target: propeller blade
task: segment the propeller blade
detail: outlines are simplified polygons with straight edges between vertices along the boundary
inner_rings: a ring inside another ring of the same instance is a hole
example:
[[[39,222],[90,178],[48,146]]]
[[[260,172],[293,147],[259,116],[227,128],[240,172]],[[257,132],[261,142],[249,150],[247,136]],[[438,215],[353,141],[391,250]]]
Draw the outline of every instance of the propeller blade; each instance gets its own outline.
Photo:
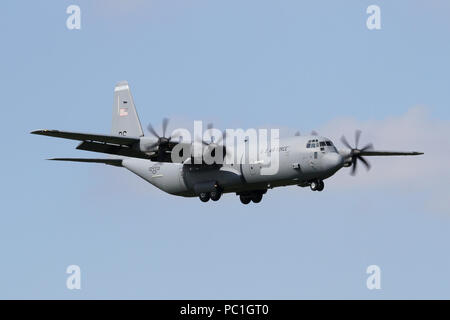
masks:
[[[160,137],[151,124],[149,123],[147,127],[148,131],[153,135],[159,139]]]
[[[210,144],[204,140],[200,137],[197,136],[194,140],[194,143],[200,143],[206,146],[207,146]]]
[[[352,164],[351,173],[349,173],[353,176],[355,176],[357,169],[357,159],[358,158],[354,157],[352,159]]]
[[[166,131],[168,126],[169,120],[168,118],[164,118],[162,123],[162,127],[163,137],[167,136],[166,135]]]
[[[359,142],[361,134],[361,130],[356,130],[355,133],[355,149],[358,149]]]
[[[362,156],[358,156],[358,159],[361,160],[361,161],[365,166],[367,170],[370,170],[371,166],[369,162],[364,158]]]
[[[361,149],[359,150],[361,151],[365,151],[373,149],[373,145],[374,144],[370,143],[368,144],[364,147]]]
[[[226,131],[225,129],[222,133],[222,136],[219,137],[215,143],[218,145],[220,145],[224,140],[225,138],[226,140]]]
[[[359,160],[363,163],[367,170],[370,170],[371,166],[369,162],[364,158],[362,157],[361,152],[365,152],[364,151],[373,149],[373,144],[371,143],[368,144],[361,149],[357,149],[360,141],[361,134],[361,130],[356,130],[355,133],[355,147],[351,147],[344,135],[341,137],[341,141],[345,146],[351,150],[350,154],[351,158],[351,170],[350,174],[353,176],[355,175],[357,171],[358,161]]]
[[[341,140],[341,141],[347,148],[352,149],[353,149],[350,145],[344,135],[343,137],[342,135]]]

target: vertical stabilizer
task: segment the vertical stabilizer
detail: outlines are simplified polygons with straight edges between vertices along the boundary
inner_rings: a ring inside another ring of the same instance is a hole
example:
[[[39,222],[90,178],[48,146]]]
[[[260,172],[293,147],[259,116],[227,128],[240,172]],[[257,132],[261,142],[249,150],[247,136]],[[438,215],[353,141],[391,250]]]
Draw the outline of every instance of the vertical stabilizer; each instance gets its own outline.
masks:
[[[121,81],[115,86],[114,91],[113,116],[112,117],[112,128],[111,135],[120,135],[134,137],[140,137],[144,135],[134,103],[130,90],[129,86],[127,81]]]

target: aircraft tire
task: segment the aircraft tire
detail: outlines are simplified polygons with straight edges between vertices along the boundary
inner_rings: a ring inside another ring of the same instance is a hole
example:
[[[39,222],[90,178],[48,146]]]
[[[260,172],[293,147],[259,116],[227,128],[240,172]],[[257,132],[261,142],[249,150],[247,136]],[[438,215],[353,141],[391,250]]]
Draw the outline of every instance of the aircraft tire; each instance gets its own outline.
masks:
[[[259,193],[254,195],[253,195],[251,199],[253,201],[251,202],[257,203],[261,202],[261,201],[263,197],[263,195]]]
[[[318,191],[320,192],[324,190],[324,186],[325,186],[323,181],[321,180],[320,179],[317,190]]]
[[[240,199],[241,203],[246,205],[250,203],[251,199],[250,197],[246,196],[240,195]]]
[[[199,194],[199,197],[202,202],[208,202],[210,199],[210,194],[205,192],[203,192]]]
[[[221,198],[222,194],[223,193],[218,190],[216,190],[211,192],[210,197],[212,201],[217,201]]]

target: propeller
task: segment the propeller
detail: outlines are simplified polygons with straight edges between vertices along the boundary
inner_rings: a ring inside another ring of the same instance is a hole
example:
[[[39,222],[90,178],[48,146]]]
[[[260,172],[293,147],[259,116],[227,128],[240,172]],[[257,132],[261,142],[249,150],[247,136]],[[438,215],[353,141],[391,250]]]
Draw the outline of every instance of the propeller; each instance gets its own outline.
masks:
[[[196,139],[196,141],[200,142],[207,147],[210,152],[212,157],[215,157],[216,152],[216,148],[221,147],[223,156],[225,156],[226,151],[225,147],[223,143],[226,138],[226,130],[222,131],[222,135],[216,140],[211,137],[211,141],[209,142],[199,138]],[[214,127],[212,123],[208,123],[207,128],[208,131]]]
[[[362,156],[361,155],[362,152],[373,149],[373,144],[371,143],[367,144],[367,145],[360,149],[358,147],[361,134],[361,130],[356,130],[355,133],[355,147],[352,147],[344,136],[341,137],[341,141],[345,146],[351,150],[350,153],[352,166],[351,175],[355,175],[357,170],[357,166],[358,160],[362,162],[368,171],[369,169],[370,171],[371,166],[369,162]]]
[[[206,140],[198,139],[199,143],[200,141],[203,145],[207,146],[212,145],[219,145],[223,142],[226,137],[226,133],[225,129],[222,133],[222,135],[215,141],[211,140],[210,142],[204,141]],[[207,126],[207,130],[209,130],[213,128],[214,127],[212,123],[208,123]]]
[[[160,151],[164,151],[162,153],[168,149],[170,141],[175,136],[166,137],[166,133],[169,122],[169,118],[164,118],[162,122],[162,135],[159,135],[157,132],[150,123],[148,124],[147,128],[150,133],[158,139],[156,142],[146,147],[147,151],[148,150],[152,149],[157,146]]]

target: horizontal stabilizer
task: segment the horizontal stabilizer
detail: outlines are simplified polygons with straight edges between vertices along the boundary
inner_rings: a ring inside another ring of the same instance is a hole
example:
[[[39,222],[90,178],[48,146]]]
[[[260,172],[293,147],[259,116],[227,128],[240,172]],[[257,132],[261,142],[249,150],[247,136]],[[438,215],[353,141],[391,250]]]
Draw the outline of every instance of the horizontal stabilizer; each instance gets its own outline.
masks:
[[[96,163],[100,163],[121,167],[123,159],[102,159],[84,158],[53,158],[47,160],[58,161],[64,161],[81,162]]]

